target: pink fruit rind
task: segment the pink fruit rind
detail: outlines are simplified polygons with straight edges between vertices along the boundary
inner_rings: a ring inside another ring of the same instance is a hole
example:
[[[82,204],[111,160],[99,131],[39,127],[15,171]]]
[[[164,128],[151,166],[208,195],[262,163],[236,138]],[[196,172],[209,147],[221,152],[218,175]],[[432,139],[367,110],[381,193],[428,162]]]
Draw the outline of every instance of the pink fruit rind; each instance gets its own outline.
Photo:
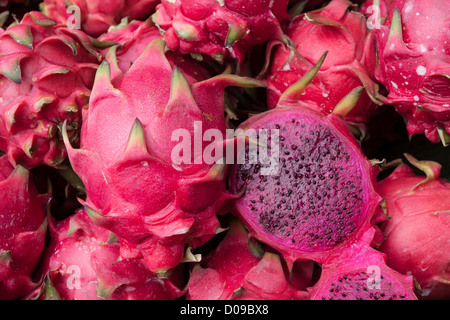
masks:
[[[306,299],[308,295],[305,291],[297,290],[290,285],[288,273],[283,268],[280,256],[276,253],[264,252],[264,248],[250,238],[248,232],[239,220],[234,219],[230,224],[224,238],[215,249],[194,266],[189,278],[187,300],[279,300]]]
[[[44,250],[47,222],[44,205],[35,188],[29,171],[20,166],[14,168],[9,162],[6,156],[1,156],[0,161],[0,192],[1,196],[0,207],[0,299],[18,299],[30,293],[38,284],[32,280],[32,275],[37,267]]]
[[[74,24],[79,23],[79,27],[90,36],[97,37],[106,32],[112,26],[119,24],[122,19],[126,17],[132,20],[136,19],[141,20],[147,19],[153,12],[159,1],[155,0],[118,0],[100,1],[96,0],[92,1],[80,0],[46,0],[41,3],[41,11],[49,17],[60,24]]]
[[[102,44],[108,47],[100,51],[101,55],[109,62],[111,71],[111,78],[113,79],[128,71],[150,42],[155,39],[159,38],[163,38],[158,28],[149,20],[144,21],[136,20],[130,22],[124,20],[118,25],[111,28],[105,33],[101,35],[98,39]],[[177,65],[190,84],[193,84],[209,78],[216,73],[214,69],[207,67],[206,58],[201,62],[188,55],[181,55],[166,49],[165,54],[169,63],[173,66]]]
[[[450,295],[449,279],[450,280],[449,266],[450,260],[448,255],[449,249],[449,242],[448,230],[450,226],[450,203],[447,198],[450,193],[450,183],[440,177],[441,165],[432,161],[419,161],[410,155],[406,154],[408,161],[416,167],[426,173],[426,177],[416,174],[411,167],[404,163],[397,167],[389,176],[378,183],[377,189],[384,198],[383,212],[388,218],[380,225],[385,238],[379,250],[387,254],[387,265],[402,273],[413,275],[420,288],[418,296],[422,299],[448,299]]]
[[[375,52],[375,43],[372,32],[367,28],[367,19],[358,12],[350,10],[351,2],[343,0],[333,0],[326,7],[302,14],[292,19],[286,29],[286,34],[290,39],[295,48],[291,48],[273,43],[268,48],[267,63],[260,76],[264,78],[268,85],[268,102],[269,108],[274,109],[283,92],[304,75],[319,58],[324,51],[328,51],[327,57],[318,73],[311,83],[302,93],[302,102],[307,103],[311,101],[321,110],[331,113],[338,102],[355,88],[363,85],[366,89],[355,106],[345,117],[348,122],[359,125],[365,125],[377,106],[382,104],[385,99],[378,93],[379,87],[373,75],[376,61]]]
[[[60,127],[66,119],[70,139],[74,145],[78,143],[82,109],[88,104],[89,97],[100,56],[95,50],[86,34],[81,31],[60,26],[39,12],[28,12],[20,23],[11,26],[0,33],[1,42],[0,73],[1,82],[0,91],[2,98],[0,105],[0,150],[6,152],[12,164],[19,164],[29,169],[40,165],[59,166],[67,157],[61,137]]]
[[[44,299],[83,300],[99,300],[103,299],[116,300],[170,300],[178,298],[184,293],[182,289],[178,289],[169,279],[162,279],[148,269],[141,259],[126,260],[120,257],[120,246],[110,231],[94,225],[84,209],[79,209],[70,217],[62,221],[56,222],[52,221],[51,228],[51,242],[47,249],[45,258],[40,271],[44,280],[41,288],[37,293],[35,298]]]
[[[448,23],[449,10],[442,0],[429,2],[409,0],[391,1],[386,21],[379,28],[373,29],[376,38],[379,64],[375,73],[376,78],[387,88],[389,103],[393,105],[399,113],[407,119],[407,129],[410,135],[423,133],[430,141],[435,142],[441,141],[446,146],[450,140],[449,136],[450,130],[450,108],[448,102],[450,96],[449,85],[449,50],[447,44],[450,38]],[[433,23],[429,23],[429,19],[433,19]]]
[[[230,57],[240,62],[244,60],[249,49],[258,44],[275,39],[286,41],[280,23],[288,20],[287,7],[288,1],[284,0],[276,1],[259,0],[255,1],[226,1],[204,0],[186,1],[182,0],[172,1],[163,0],[152,17],[153,21],[164,31],[164,39],[170,49],[185,53],[205,54],[221,61]]]

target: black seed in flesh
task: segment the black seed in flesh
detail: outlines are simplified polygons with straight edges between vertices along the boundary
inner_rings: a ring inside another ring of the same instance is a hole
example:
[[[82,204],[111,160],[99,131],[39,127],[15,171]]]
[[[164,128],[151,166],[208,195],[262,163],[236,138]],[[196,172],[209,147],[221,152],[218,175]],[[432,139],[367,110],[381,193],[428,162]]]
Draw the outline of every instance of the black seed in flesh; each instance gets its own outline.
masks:
[[[402,300],[407,296],[405,290],[402,285],[395,280],[388,277],[382,277],[376,279],[363,271],[355,271],[339,277],[326,283],[324,288],[321,288],[318,299],[327,300]]]
[[[236,193],[245,190],[244,194],[237,202],[244,219],[263,231],[279,245],[304,251],[315,251],[332,249],[353,235],[366,217],[369,179],[362,168],[360,156],[353,145],[334,128],[329,126],[322,118],[301,119],[302,126],[296,121],[276,119],[276,123],[270,120],[260,124],[256,130],[263,128],[269,130],[279,127],[285,141],[279,145],[280,165],[277,174],[265,176],[265,180],[258,178],[261,173],[253,174],[256,164],[249,164],[248,147],[245,164],[234,166],[231,173],[232,179],[231,190]],[[274,212],[261,219],[260,212]],[[266,145],[272,144],[270,134]]]

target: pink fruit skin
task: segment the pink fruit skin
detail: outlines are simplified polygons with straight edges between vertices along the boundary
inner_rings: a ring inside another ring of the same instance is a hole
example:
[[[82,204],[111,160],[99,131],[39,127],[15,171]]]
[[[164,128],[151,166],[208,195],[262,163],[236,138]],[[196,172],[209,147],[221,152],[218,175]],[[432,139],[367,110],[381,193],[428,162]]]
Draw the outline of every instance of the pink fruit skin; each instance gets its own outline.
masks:
[[[413,275],[422,290],[418,295],[421,299],[450,299],[450,233],[450,182],[439,178],[440,167],[431,180],[424,182],[424,177],[417,175],[407,164],[402,164],[388,177],[382,180],[378,185],[378,190],[385,200],[385,212],[388,218],[382,225],[382,229],[385,236],[385,240],[380,248],[382,252],[386,253],[388,265],[402,273]]]
[[[151,271],[165,271],[178,265],[182,259],[186,245],[196,247],[204,243],[212,237],[219,225],[216,215],[230,195],[225,191],[224,166],[211,164],[201,161],[197,165],[198,153],[187,155],[189,159],[183,163],[173,164],[172,151],[180,143],[171,138],[176,129],[187,131],[192,147],[194,137],[204,133],[208,129],[214,129],[225,137],[224,88],[230,85],[256,86],[259,82],[231,75],[220,75],[191,85],[178,67],[173,68],[164,53],[165,43],[160,39],[155,39],[150,43],[128,71],[121,76],[111,79],[110,64],[105,60],[98,71],[90,102],[90,106],[85,115],[81,135],[81,148],[75,149],[66,138],[71,164],[86,186],[87,198],[84,203],[94,222],[112,231],[118,238],[121,244],[121,254],[124,258],[143,257]],[[210,142],[204,141],[198,145],[202,153]],[[199,128],[193,128],[196,120]],[[111,116],[104,117],[105,112]]]
[[[28,12],[21,22],[8,28],[0,33],[0,49],[2,53],[0,60],[0,94],[2,98],[0,105],[0,150],[6,152],[11,163],[18,164],[30,169],[40,165],[59,166],[67,157],[58,127],[67,119],[70,139],[74,144],[78,143],[82,109],[88,102],[100,56],[92,46],[88,37],[81,31],[59,26],[39,12]]]
[[[252,245],[247,231],[238,220],[234,220],[229,227],[226,235],[213,252],[204,257],[200,263],[194,267],[189,280],[187,300],[278,300],[307,299],[308,295],[306,291],[297,290],[289,284],[288,277],[283,269],[280,258],[277,254],[258,252],[257,249],[251,250]]]
[[[396,300],[417,300],[414,289],[413,277],[402,274],[393,269],[389,268],[386,264],[386,255],[374,249],[369,245],[373,238],[375,230],[369,228],[359,241],[347,247],[322,266],[322,272],[319,279],[315,285],[308,289],[312,300],[330,299],[339,300],[387,300],[391,299]]]
[[[38,195],[33,183],[30,179],[30,172],[21,167],[14,168],[9,162],[6,156],[0,156],[0,268],[0,299],[10,300],[20,298],[30,293],[38,284],[32,281],[31,276],[40,261],[44,248],[47,227],[45,211],[42,199]]]
[[[288,0],[271,1],[267,0],[253,0],[249,1],[233,0],[218,1],[214,0],[180,0],[174,1],[162,0],[152,20],[165,31],[165,40],[170,49],[186,53],[206,54],[220,60],[229,57],[243,61],[248,50],[253,46],[274,39],[280,40],[284,39],[280,23],[288,20],[287,8]]]
[[[268,85],[268,102],[269,108],[274,108],[283,92],[305,74],[324,52],[328,51],[327,57],[313,81],[302,93],[301,101],[306,104],[312,100],[322,110],[328,113],[332,112],[337,103],[354,88],[364,85],[367,90],[362,95],[358,103],[346,117],[347,121],[360,124],[364,124],[376,108],[376,104],[371,100],[368,93],[372,94],[372,99],[376,99],[376,84],[373,76],[376,58],[373,38],[371,33],[366,26],[366,18],[357,12],[349,10],[350,2],[345,0],[333,0],[324,8],[299,15],[291,20],[286,30],[286,34],[295,46],[295,52],[283,45],[279,45],[273,49],[273,54],[269,57],[271,65],[263,77]]]
[[[124,25],[119,25],[100,36],[98,40],[107,43],[116,43],[117,47],[115,51],[115,56],[112,58],[108,48],[101,51],[102,56],[110,62],[111,70],[111,78],[113,79],[128,71],[137,59],[144,51],[147,45],[154,39],[162,39],[163,37],[157,27],[149,21],[142,21],[136,20]],[[213,75],[215,71],[211,68],[207,68],[206,63],[201,63],[187,55],[180,55],[170,51],[166,51],[165,54],[170,64],[174,67],[175,65],[179,66],[184,75],[190,84],[207,79]]]
[[[395,0],[366,0],[361,4],[359,12],[360,12],[367,16],[371,23],[375,23],[378,22],[374,19],[385,19],[390,11],[392,4]],[[374,25],[373,28],[377,28]],[[377,21],[380,22],[382,21]]]
[[[64,300],[170,300],[180,297],[183,292],[167,279],[160,279],[147,268],[141,259],[131,260],[121,259],[119,244],[111,241],[111,232],[95,225],[83,209],[79,209],[75,214],[64,220],[53,224],[50,229],[51,238],[42,267],[40,271],[44,280],[44,292],[38,294],[39,299],[47,299],[56,298]],[[50,285],[54,291],[51,297]]]
[[[409,135],[424,133],[431,142],[438,142],[440,138],[438,128],[450,134],[450,82],[449,78],[450,70],[449,64],[450,50],[450,32],[449,23],[450,9],[446,1],[431,1],[397,0],[392,2],[386,21],[380,28],[374,29],[377,41],[379,65],[375,74],[377,79],[387,88],[389,103],[395,106],[396,110],[406,118]]]
[[[43,13],[59,23],[64,24],[73,23],[79,13],[80,22],[80,26],[85,32],[94,37],[97,37],[108,31],[109,27],[119,24],[122,18],[126,17],[130,20],[144,20],[148,18],[154,10],[159,1],[157,0],[110,0],[106,1],[94,0],[45,0],[41,6]],[[79,9],[73,17],[68,9],[71,6],[77,6]]]

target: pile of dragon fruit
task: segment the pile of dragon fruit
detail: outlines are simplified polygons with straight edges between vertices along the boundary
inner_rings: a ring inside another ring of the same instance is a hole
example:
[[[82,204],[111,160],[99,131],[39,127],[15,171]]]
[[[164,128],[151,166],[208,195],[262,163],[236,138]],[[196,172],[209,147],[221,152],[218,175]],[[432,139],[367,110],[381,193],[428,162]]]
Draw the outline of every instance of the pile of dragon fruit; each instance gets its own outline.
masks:
[[[321,0],[0,0],[0,267],[0,300],[58,299],[65,300],[432,300],[450,299],[450,179],[450,24],[450,7],[447,0]]]

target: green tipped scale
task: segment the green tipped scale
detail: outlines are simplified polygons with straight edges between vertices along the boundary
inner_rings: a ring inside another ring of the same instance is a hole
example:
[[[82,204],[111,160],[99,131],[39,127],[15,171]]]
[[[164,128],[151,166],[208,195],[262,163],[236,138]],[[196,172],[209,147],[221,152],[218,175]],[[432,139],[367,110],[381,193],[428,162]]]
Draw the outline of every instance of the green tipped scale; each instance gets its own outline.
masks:
[[[29,56],[24,53],[18,53],[16,54],[12,54],[2,57],[0,64],[0,74],[1,74],[17,84],[21,84],[22,82],[21,69],[20,64],[22,59],[23,59]]]
[[[146,153],[147,155],[147,150],[145,138],[145,132],[140,121],[136,117],[136,119],[131,130],[130,136],[125,150],[125,154],[129,153],[136,152],[137,149],[141,153]]]
[[[301,94],[304,90],[311,82],[317,74],[321,67],[328,53],[326,50],[322,55],[313,67],[303,76],[296,82],[286,90],[280,98],[279,104],[283,105],[287,102],[292,101],[297,102]]]
[[[231,23],[230,21],[229,25],[229,29],[225,42],[225,47],[229,48],[233,46],[237,41],[245,36],[248,32],[247,26],[237,23]]]

